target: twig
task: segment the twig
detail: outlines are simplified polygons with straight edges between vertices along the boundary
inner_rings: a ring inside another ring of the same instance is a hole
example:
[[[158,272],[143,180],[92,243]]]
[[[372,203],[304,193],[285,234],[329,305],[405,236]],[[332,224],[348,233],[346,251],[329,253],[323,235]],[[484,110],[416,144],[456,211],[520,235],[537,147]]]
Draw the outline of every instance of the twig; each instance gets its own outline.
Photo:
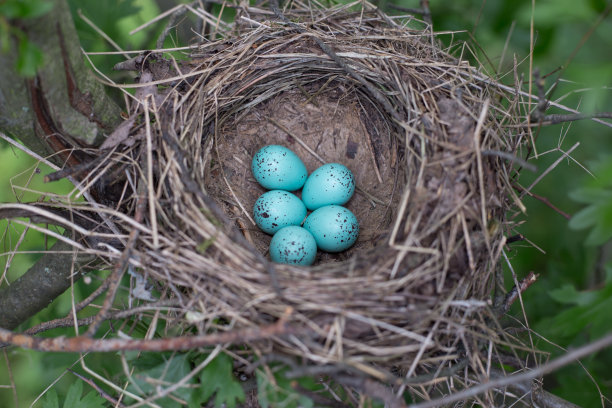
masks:
[[[612,331],[598,340],[576,349],[570,351],[556,359],[553,360],[532,370],[523,373],[490,380],[489,381],[453,394],[440,398],[411,405],[407,408],[433,408],[448,405],[455,402],[465,400],[485,392],[492,389],[497,389],[542,377],[542,376],[569,364],[579,359],[587,356],[608,347],[612,346]]]
[[[599,112],[597,113],[589,113],[567,114],[553,114],[542,117],[541,122],[536,123],[532,123],[531,126],[548,125],[552,125],[560,123],[569,122],[587,119],[593,119],[597,118],[604,119],[612,119],[612,112]]]
[[[551,203],[546,197],[538,195],[527,190],[523,187],[518,184],[516,185],[521,189],[528,195],[540,201],[562,216],[568,220],[572,219],[571,218],[571,215],[561,210]]]
[[[533,172],[537,172],[537,167],[534,165],[512,154],[512,153],[494,150],[482,150],[480,154],[487,156],[497,156],[507,160],[518,164],[528,170]]]
[[[154,303],[150,303],[145,306],[132,308],[112,313],[107,315],[105,320],[120,319],[150,310],[162,307],[170,307],[179,305],[178,301],[172,300],[165,300]],[[69,313],[66,317],[48,321],[32,327],[23,332],[23,334],[33,335],[38,333],[57,328],[74,326],[74,318],[72,313]],[[95,316],[90,316],[81,319],[77,319],[76,325],[80,327],[91,324],[94,320]],[[74,309],[79,310],[78,305]]]
[[[565,71],[570,64],[578,53],[582,48],[590,37],[595,31],[598,26],[604,21],[612,11],[612,4],[608,4],[605,10],[599,15],[597,20],[593,23],[589,29],[582,37],[580,41],[573,50],[567,59],[561,67],[558,76],[549,93],[550,94],[554,93]]]
[[[320,106],[319,105],[315,99],[314,101],[314,96],[308,93],[307,91],[300,82],[299,80],[295,80],[296,84],[299,89],[302,93],[306,99],[306,103],[310,102],[318,108]]]
[[[287,326],[283,317],[277,323],[265,326],[204,335],[165,338],[161,339],[96,339],[86,336],[47,338],[39,338],[13,332],[0,327],[0,341],[19,347],[48,352],[97,352],[136,351],[173,351],[188,350],[209,346],[223,344],[243,343],[257,340],[266,339],[277,336],[298,335],[303,335],[308,331],[304,328]]]
[[[115,407],[124,407],[126,406],[114,398],[99,386],[90,378],[88,378],[70,369],[65,369],[92,387],[96,391],[98,392],[100,396],[110,402]]]
[[[542,388],[539,384],[535,384],[530,381],[525,381],[508,385],[508,389],[517,394],[528,397],[532,403],[541,408],[579,408],[579,406],[574,404],[544,390]],[[492,369],[491,372],[491,376],[495,378],[501,378],[505,377],[504,373],[498,370]]]
[[[521,295],[526,290],[534,283],[535,283],[539,276],[539,274],[535,274],[534,272],[530,272],[525,278],[520,281],[518,286],[515,285],[506,295],[502,304],[502,306],[498,314],[501,315],[506,314],[512,305],[518,297],[520,291]]]
[[[109,282],[106,278],[98,288],[97,288],[85,299],[76,304],[74,308],[78,312],[86,307],[94,300],[104,292],[108,288]],[[72,316],[72,313],[69,313],[68,316]]]
[[[517,234],[507,238],[506,243],[506,244],[510,244],[516,242],[524,241],[525,239],[525,237],[521,234]]]
[[[568,150],[566,152],[562,151],[563,154],[552,164],[540,175],[533,181],[529,187],[523,189],[523,191],[520,196],[521,199],[526,194],[536,185],[549,173],[564,159],[570,157],[570,155],[580,144],[580,142],[577,142]]]
[[[429,5],[429,0],[420,0],[420,4],[423,11],[423,17],[424,21],[428,23],[432,32],[433,32],[433,22],[431,13]]]
[[[44,179],[44,183],[56,181],[70,176],[76,177],[75,176],[96,166],[103,161],[107,157],[103,156],[99,156],[91,160],[83,162],[73,166],[67,167],[55,172],[45,175]]]
[[[184,15],[187,11],[186,5],[182,5],[172,13],[164,29],[160,34],[156,42],[156,47],[158,50],[163,48],[164,43],[166,38],[170,32],[174,27],[178,19]],[[193,6],[197,5],[198,1],[194,1],[191,5]]]

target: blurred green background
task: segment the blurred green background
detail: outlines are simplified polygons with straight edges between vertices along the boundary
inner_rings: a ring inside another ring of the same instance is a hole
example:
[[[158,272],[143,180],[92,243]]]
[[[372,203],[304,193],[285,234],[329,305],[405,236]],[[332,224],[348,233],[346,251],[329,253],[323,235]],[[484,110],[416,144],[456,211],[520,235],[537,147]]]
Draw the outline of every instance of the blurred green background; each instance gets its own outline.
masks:
[[[590,120],[542,128],[537,140],[538,173],[523,172],[520,182],[525,187],[574,144],[580,142],[571,159],[565,159],[533,189],[534,193],[547,199],[558,208],[574,217],[571,223],[540,200],[525,196],[527,215],[519,215],[513,220],[522,223],[517,230],[542,250],[538,250],[525,242],[513,243],[507,253],[519,280],[532,271],[540,274],[539,280],[523,294],[524,308],[530,328],[539,334],[533,338],[536,346],[558,357],[565,348],[577,347],[612,331],[612,129]],[[546,78],[546,89],[550,88],[561,72],[561,79],[551,99],[583,112],[612,111],[612,18],[603,19],[563,72],[556,71],[565,64],[610,3],[603,0],[537,0],[533,11],[531,0],[458,0],[454,1],[430,0],[434,30],[455,30],[454,41],[468,40],[478,61],[485,61],[483,50],[490,62],[485,67],[491,76],[505,74],[504,81],[511,85],[513,60],[522,61],[518,71],[526,79],[529,74],[530,23],[533,16],[535,40],[533,64]],[[177,3],[171,0],[69,0],[83,47],[85,51],[115,51],[78,14],[89,18],[125,50],[152,48],[162,27],[159,22],[132,37],[127,33]],[[51,384],[62,399],[75,378],[64,370],[74,364],[80,356],[72,354],[47,354],[16,349],[3,349],[4,358],[0,360],[0,407],[15,407],[14,391],[5,385],[17,384],[19,407],[26,407]],[[612,393],[612,350],[608,349],[583,360],[584,368],[574,364],[545,377],[545,388],[568,400],[585,407],[603,406],[601,394],[610,397]],[[15,185],[60,194],[70,191],[69,183],[42,184],[42,177],[50,170],[3,141],[0,148],[0,202],[33,200],[33,194],[24,195]],[[22,327],[66,315],[70,309],[71,295],[67,293]],[[111,376],[121,373],[117,357],[105,355],[89,355],[88,365]],[[15,244],[24,230],[18,225],[1,221],[2,251],[6,254]],[[109,70],[123,56],[92,56],[93,63],[118,82],[129,82],[127,75]],[[9,269],[9,280],[16,278],[38,257],[35,253],[15,257]],[[30,231],[19,249],[27,251],[41,250],[46,244],[41,235]],[[81,282],[74,288],[77,296],[87,295],[96,285]],[[419,7],[417,0],[397,0],[389,3],[404,7]],[[523,321],[521,306],[517,301],[509,314]],[[179,40],[172,34],[165,46],[174,46]],[[507,266],[507,290],[513,285]],[[440,39],[448,44],[452,36],[446,35]],[[550,113],[563,113],[552,108]]]

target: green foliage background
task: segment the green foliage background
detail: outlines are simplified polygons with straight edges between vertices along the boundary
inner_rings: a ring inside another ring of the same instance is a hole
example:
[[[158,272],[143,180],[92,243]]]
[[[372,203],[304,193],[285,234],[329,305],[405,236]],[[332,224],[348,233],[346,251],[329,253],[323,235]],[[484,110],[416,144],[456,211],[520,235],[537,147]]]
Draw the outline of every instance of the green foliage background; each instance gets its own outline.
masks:
[[[541,181],[532,191],[574,217],[570,222],[537,199],[526,197],[527,214],[515,219],[524,222],[517,230],[542,249],[545,254],[525,243],[513,244],[507,254],[519,280],[531,271],[541,274],[539,280],[523,294],[524,309],[530,326],[538,335],[533,337],[535,346],[556,356],[566,348],[575,347],[595,339],[612,330],[612,262],[612,129],[587,120],[543,128],[537,139],[539,173],[522,172],[521,185],[526,186],[576,142],[580,142],[579,148]],[[550,87],[559,74],[553,72],[563,66],[609,4],[606,0],[537,0],[533,10],[531,0],[430,0],[435,30],[457,30],[455,35],[440,37],[448,43],[453,38],[471,40],[475,58],[483,62],[491,75],[502,74],[508,83],[513,82],[512,67],[514,56],[520,62],[519,73],[528,78],[531,18],[536,26],[533,65],[544,75],[552,73],[546,80],[546,88]],[[68,407],[65,403],[87,398],[91,407],[102,406],[98,400],[87,395],[89,388],[74,388],[75,378],[64,369],[73,366],[80,356],[69,354],[49,354],[5,348],[5,359],[0,360],[0,385],[17,383],[19,406],[27,406],[50,385],[59,396],[49,393],[35,406]],[[584,112],[612,111],[612,20],[608,17],[596,28],[565,69],[552,99]],[[83,48],[87,51],[107,51],[113,49],[79,17],[79,11],[96,24],[125,50],[151,48],[162,26],[158,24],[132,37],[128,32],[159,13],[158,4],[152,0],[70,0]],[[612,350],[608,349],[583,360],[584,368],[574,364],[545,378],[545,388],[581,406],[602,406],[596,384],[606,396],[612,395]],[[42,184],[41,179],[49,170],[35,171],[36,161],[3,143],[0,155],[0,202],[33,200],[34,196],[13,187],[18,185],[60,194],[71,189],[67,183]],[[70,310],[71,298],[68,292],[23,327],[28,327],[49,319],[65,315]],[[117,358],[104,355],[88,355],[88,365],[102,372],[120,374]],[[23,231],[18,226],[1,223],[3,251],[9,251]],[[36,254],[16,256],[9,270],[10,279],[17,278],[36,258]],[[45,244],[40,234],[27,234],[22,250],[40,250]],[[123,57],[92,57],[95,64],[105,72]],[[12,389],[0,388],[0,406],[14,406]],[[230,405],[244,397],[232,390],[232,379],[227,378]],[[76,295],[87,295],[94,285],[81,282],[75,287]],[[184,354],[172,360],[176,373],[186,370]],[[405,7],[418,7],[417,0],[394,0],[395,4]],[[523,312],[517,301],[509,313],[522,321]],[[212,367],[223,369],[223,357],[217,357]],[[263,395],[271,401],[279,395],[277,390]],[[512,281],[510,270],[506,267],[508,290]],[[156,370],[154,360],[149,367],[139,367],[143,370]],[[117,82],[129,79],[118,74]],[[58,330],[45,335],[59,335]],[[207,392],[198,398],[211,397]]]

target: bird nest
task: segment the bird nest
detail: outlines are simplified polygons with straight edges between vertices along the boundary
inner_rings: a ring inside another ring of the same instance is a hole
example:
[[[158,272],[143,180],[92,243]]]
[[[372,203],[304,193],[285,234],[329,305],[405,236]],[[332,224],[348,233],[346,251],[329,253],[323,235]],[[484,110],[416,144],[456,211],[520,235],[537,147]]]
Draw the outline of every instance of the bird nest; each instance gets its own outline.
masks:
[[[305,366],[326,366],[362,374],[396,384],[392,379],[430,374],[429,382],[444,369],[468,366],[481,373],[480,354],[493,343],[503,343],[503,333],[492,325],[494,317],[490,300],[504,238],[505,213],[513,206],[510,179],[516,175],[514,155],[523,143],[525,131],[515,94],[442,48],[428,25],[412,17],[392,18],[365,3],[323,10],[293,3],[281,13],[255,8],[238,8],[234,25],[217,25],[224,38],[191,47],[188,57],[179,60],[157,53],[144,54],[129,62],[141,73],[136,95],[139,107],[105,145],[105,165],[95,176],[104,182],[109,202],[127,216],[108,215],[121,234],[133,233],[119,244],[129,252],[130,270],[155,282],[162,291],[181,305],[167,317],[174,324],[196,328],[201,333],[263,328],[281,320],[285,329],[246,343],[260,356],[292,356]],[[249,167],[254,153],[265,144],[283,144],[299,154],[310,172],[325,162],[341,162],[354,172],[357,192],[347,206],[357,217],[362,228],[354,248],[339,254],[321,253],[312,267],[272,264],[266,251],[271,237],[258,230],[252,219],[253,204],[263,190],[254,179]],[[109,245],[108,254],[97,248],[101,257],[117,261],[116,249]]]

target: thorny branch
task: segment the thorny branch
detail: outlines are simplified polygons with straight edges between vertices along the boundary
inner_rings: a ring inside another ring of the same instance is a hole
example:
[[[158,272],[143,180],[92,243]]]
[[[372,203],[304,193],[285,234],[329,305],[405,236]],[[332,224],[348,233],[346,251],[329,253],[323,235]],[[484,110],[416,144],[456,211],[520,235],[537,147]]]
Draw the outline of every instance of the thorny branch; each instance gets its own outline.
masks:
[[[459,392],[448,395],[444,397],[416,404],[410,405],[409,408],[431,408],[448,405],[455,402],[465,400],[493,389],[501,389],[509,386],[538,378],[589,355],[597,352],[605,348],[612,346],[612,331],[601,338],[593,342],[579,348],[572,350],[557,358],[545,364],[526,372],[494,379]]]
[[[518,382],[508,385],[507,389],[522,397],[525,396],[536,406],[546,408],[579,408],[578,406],[568,401],[562,399],[542,389],[541,385],[531,381],[525,381],[523,382]],[[498,370],[491,370],[491,378],[501,378],[506,377],[504,373]]]
[[[541,202],[568,220],[571,219],[571,215],[563,211],[551,203],[549,199],[545,197],[534,193],[517,183],[516,185],[523,193],[528,195],[533,198]]]
[[[612,119],[612,112],[601,112],[597,113],[593,113],[565,114],[553,114],[544,116],[540,122],[536,124],[532,124],[532,126],[547,125],[552,125],[562,123],[575,121],[587,119]]]

